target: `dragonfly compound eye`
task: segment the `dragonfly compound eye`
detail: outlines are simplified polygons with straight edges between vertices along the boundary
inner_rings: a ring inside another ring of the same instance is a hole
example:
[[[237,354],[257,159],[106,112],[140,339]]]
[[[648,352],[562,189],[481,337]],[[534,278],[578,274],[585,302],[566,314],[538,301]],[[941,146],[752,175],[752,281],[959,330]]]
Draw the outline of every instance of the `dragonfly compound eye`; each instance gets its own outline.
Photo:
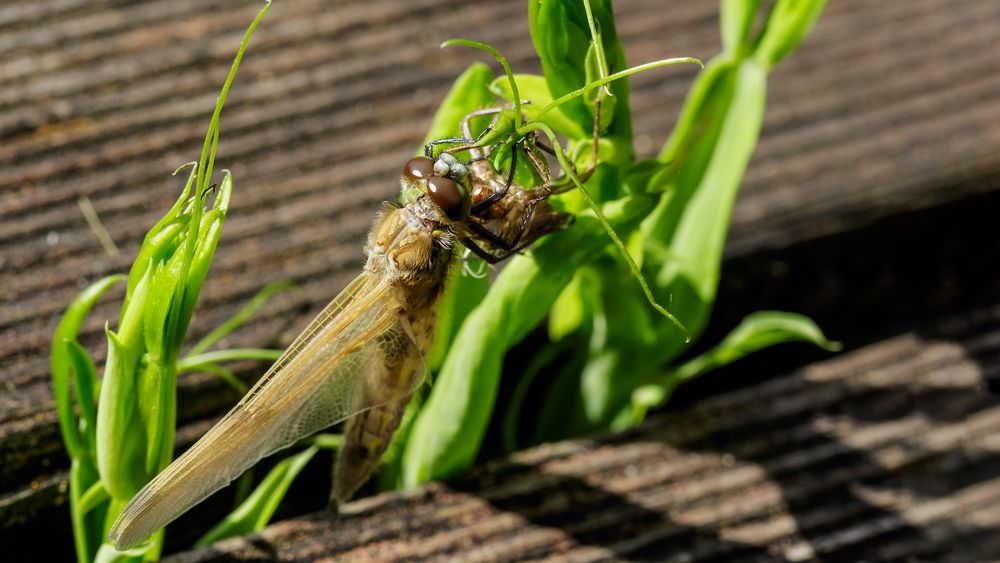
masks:
[[[464,187],[450,179],[442,176],[433,176],[428,179],[427,186],[427,192],[432,201],[453,221],[458,221],[468,217],[471,207],[471,201],[468,193]]]
[[[404,176],[410,179],[415,180],[428,179],[434,172],[435,161],[429,158],[422,156],[411,158],[405,165],[403,171]]]

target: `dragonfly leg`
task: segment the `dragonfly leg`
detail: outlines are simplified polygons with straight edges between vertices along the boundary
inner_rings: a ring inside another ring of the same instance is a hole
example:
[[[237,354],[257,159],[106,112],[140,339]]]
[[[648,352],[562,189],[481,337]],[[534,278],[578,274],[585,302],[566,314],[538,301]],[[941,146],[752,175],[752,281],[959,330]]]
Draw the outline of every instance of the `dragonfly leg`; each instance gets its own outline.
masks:
[[[537,189],[540,193],[534,198],[529,200],[527,210],[517,230],[510,240],[505,240],[478,223],[470,221],[466,224],[470,230],[500,250],[493,255],[498,262],[522,250],[526,245],[518,245],[529,226],[537,205],[549,197],[548,190]],[[472,248],[474,253],[482,248]],[[474,242],[466,240],[466,244],[471,243],[476,246]],[[526,244],[531,244],[532,240]]]
[[[494,117],[484,130],[476,137],[473,145],[478,145],[479,141],[489,132],[493,130],[502,111],[502,108],[486,108],[471,112],[464,117],[461,122],[461,130],[463,135],[468,138],[472,138],[471,125],[471,120],[477,117],[488,115],[494,115]],[[474,159],[466,164],[470,164],[475,161],[487,158],[480,151],[480,147],[476,146],[469,146],[470,156]]]
[[[486,250],[471,239],[465,238],[462,242],[475,254],[489,263],[494,264],[521,252],[530,246],[537,237],[525,241],[521,240],[526,231],[533,213],[535,205],[530,205],[530,208],[516,234],[510,241],[505,241],[481,225],[474,223],[469,223],[469,227],[472,232],[494,246],[497,250]],[[537,234],[540,236],[559,227],[553,227]],[[540,199],[534,203],[537,204],[544,199]]]
[[[470,239],[466,238],[461,241],[470,251],[488,263],[493,264],[497,263],[503,260],[503,257],[499,257],[495,254],[491,254],[476,243]]]
[[[428,142],[425,146],[425,155],[429,158],[433,158],[433,151],[435,146],[443,144],[449,144],[460,143],[460,146],[450,148],[444,151],[452,154],[470,150],[474,158],[481,156],[478,150],[478,143],[488,132],[492,130],[496,122],[496,118],[481,132],[475,137],[472,136],[470,125],[471,119],[483,115],[498,114],[501,110],[497,108],[488,108],[474,111],[464,117],[461,123],[461,127],[463,136],[450,137],[435,140]]]
[[[430,141],[425,146],[425,155],[429,158],[433,158],[433,151],[435,146],[442,144],[464,143],[468,144],[475,143],[475,139],[472,139],[464,137],[449,137]]]
[[[503,188],[495,192],[482,201],[478,202],[472,206],[471,213],[475,214],[488,208],[504,197],[512,184],[516,170],[517,160],[517,152],[518,142],[511,146],[511,163],[510,172]]]
[[[593,126],[592,141],[592,154],[590,162],[585,170],[578,173],[572,163],[569,164],[577,176],[581,183],[585,183],[593,174],[596,170],[599,154],[600,126],[599,120],[602,96],[600,90],[595,100],[595,117]],[[555,194],[563,193],[576,186],[568,175],[564,174],[560,179],[551,185],[552,193]],[[541,143],[535,143],[538,148],[550,154],[555,155],[555,151],[551,148]]]
[[[543,186],[547,186],[552,182],[551,171],[548,163],[543,156],[539,155],[539,145],[537,138],[532,140],[529,144],[527,137],[522,142],[524,151],[531,165],[542,180]]]

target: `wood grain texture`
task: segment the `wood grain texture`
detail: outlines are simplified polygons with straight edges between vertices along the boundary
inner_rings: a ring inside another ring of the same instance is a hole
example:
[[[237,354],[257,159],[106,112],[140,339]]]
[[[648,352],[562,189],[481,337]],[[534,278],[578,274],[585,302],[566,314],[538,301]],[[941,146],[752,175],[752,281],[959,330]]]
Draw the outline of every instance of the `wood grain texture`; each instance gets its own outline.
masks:
[[[773,73],[764,133],[733,216],[719,314],[727,326],[758,306],[781,305],[816,315],[826,324],[867,342],[908,323],[914,312],[996,300],[996,269],[967,247],[993,225],[1000,182],[1000,67],[1000,4],[978,0],[833,0],[807,44]],[[108,274],[126,270],[144,232],[172,202],[182,182],[168,173],[196,156],[217,93],[245,26],[260,5],[257,1],[204,2],[169,0],[135,3],[47,0],[0,7],[0,250],[0,536],[32,535],[65,520],[65,460],[58,434],[47,371],[49,338],[63,308],[84,285]],[[521,70],[536,70],[521,2],[343,1],[300,0],[275,6],[255,36],[223,116],[218,166],[231,168],[236,178],[232,210],[191,331],[195,339],[236,310],[270,280],[293,279],[302,291],[279,297],[226,345],[283,346],[361,267],[361,240],[379,203],[395,193],[398,168],[414,150],[453,77],[479,56],[469,51],[436,48],[443,39],[462,36],[493,43]],[[619,0],[615,9],[630,62],[681,54],[708,58],[718,50],[715,2]],[[632,81],[637,145],[643,155],[653,155],[669,130],[695,71],[675,68],[636,76]],[[211,375],[194,374],[179,381],[179,445],[187,444],[238,398]],[[110,259],[87,226],[76,200],[84,195],[90,198],[124,256]],[[81,341],[102,360],[104,319],[117,317],[113,292],[85,324]],[[911,248],[893,238],[899,223],[924,246]],[[955,225],[934,224],[937,210],[956,206]],[[856,322],[873,309],[893,322]],[[263,367],[245,364],[240,376],[254,378]]]
[[[179,563],[239,560],[315,560],[329,557],[341,561],[427,560],[498,561],[536,560],[779,561],[993,560],[1000,555],[1000,405],[1000,396],[984,393],[984,376],[1000,371],[1000,308],[961,315],[749,387],[710,397],[682,410],[658,417],[626,434],[542,446],[486,466],[461,479],[357,501],[343,507],[339,519],[320,513],[278,522],[257,535],[228,541],[170,559]]]

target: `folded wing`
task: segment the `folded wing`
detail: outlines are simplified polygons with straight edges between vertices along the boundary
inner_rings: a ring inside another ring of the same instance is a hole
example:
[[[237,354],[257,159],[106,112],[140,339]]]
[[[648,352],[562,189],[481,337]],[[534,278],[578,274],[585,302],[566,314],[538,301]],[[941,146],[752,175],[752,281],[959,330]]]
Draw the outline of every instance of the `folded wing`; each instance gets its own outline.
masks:
[[[109,538],[118,549],[126,549],[139,544],[160,528],[229,483],[262,458],[326,427],[373,406],[367,373],[378,370],[385,343],[399,337],[396,308],[387,285],[364,272],[338,295],[310,324],[243,399],[199,441],[142,489],[124,508],[110,530]]]

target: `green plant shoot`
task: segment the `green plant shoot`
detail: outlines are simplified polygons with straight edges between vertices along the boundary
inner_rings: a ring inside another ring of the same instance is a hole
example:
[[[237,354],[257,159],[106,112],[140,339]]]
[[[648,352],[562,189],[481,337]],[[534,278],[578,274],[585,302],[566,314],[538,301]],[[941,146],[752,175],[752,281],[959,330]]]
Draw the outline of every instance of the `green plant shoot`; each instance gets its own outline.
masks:
[[[485,450],[495,452],[486,435],[494,414],[501,417],[506,448],[639,423],[653,402],[651,388],[661,386],[663,401],[675,385],[741,355],[722,352],[677,376],[666,366],[691,345],[683,328],[695,339],[703,330],[716,291],[723,244],[735,194],[758,135],[766,86],[763,71],[794,48],[821,12],[823,2],[777,2],[762,37],[752,37],[750,31],[758,3],[722,2],[726,51],[703,70],[659,159],[636,162],[632,148],[627,75],[689,59],[666,59],[628,68],[615,27],[610,2],[530,1],[529,12],[533,40],[542,63],[543,76],[515,75],[501,62],[508,80],[494,82],[490,89],[513,103],[523,96],[526,121],[518,127],[496,129],[511,142],[538,131],[550,144],[573,189],[558,197],[558,203],[578,216],[575,225],[536,244],[530,254],[516,257],[500,272],[483,301],[465,317],[433,386],[409,430],[402,462],[402,481],[406,486],[446,476],[468,468]],[[524,339],[547,315],[559,354],[538,353],[546,361],[533,363],[531,383],[518,383],[513,404],[496,404],[505,352]],[[786,330],[769,333],[774,337],[748,340],[769,345],[797,339],[833,347],[808,319],[789,315]],[[669,304],[669,314],[679,322],[657,322],[660,302]],[[576,172],[592,164],[596,153],[596,171],[583,182]],[[764,331],[768,323],[749,322],[741,331]],[[622,276],[642,280],[635,292]],[[722,89],[703,85],[707,80],[726,85]],[[757,58],[766,57],[767,65],[750,66]],[[601,135],[596,147],[591,137],[595,127]],[[526,411],[527,396],[536,412]],[[567,349],[575,360],[565,364]]]
[[[162,531],[137,549],[118,554],[104,541],[109,527],[123,504],[172,459],[176,410],[175,384],[178,373],[199,370],[215,373],[236,389],[245,390],[245,385],[221,365],[226,362],[251,359],[275,360],[279,351],[262,349],[208,350],[213,344],[245,322],[273,293],[290,288],[286,282],[269,285],[231,319],[208,334],[182,358],[179,354],[226,217],[232,193],[232,176],[225,170],[218,187],[211,180],[219,137],[221,111],[253,31],[270,7],[269,2],[253,20],[241,43],[214,110],[199,159],[192,167],[181,195],[171,209],[148,231],[128,276],[109,276],[88,287],[71,303],[52,338],[51,368],[60,428],[70,459],[70,508],[77,561],[157,559],[164,539]],[[235,514],[213,531],[214,539],[264,526],[287,488],[287,484],[312,454],[278,466]],[[107,327],[108,353],[103,380],[97,380],[97,370],[89,354],[75,341],[83,322],[101,296],[122,279],[127,279],[126,293],[116,331]],[[74,403],[80,412],[79,419],[74,414]]]

